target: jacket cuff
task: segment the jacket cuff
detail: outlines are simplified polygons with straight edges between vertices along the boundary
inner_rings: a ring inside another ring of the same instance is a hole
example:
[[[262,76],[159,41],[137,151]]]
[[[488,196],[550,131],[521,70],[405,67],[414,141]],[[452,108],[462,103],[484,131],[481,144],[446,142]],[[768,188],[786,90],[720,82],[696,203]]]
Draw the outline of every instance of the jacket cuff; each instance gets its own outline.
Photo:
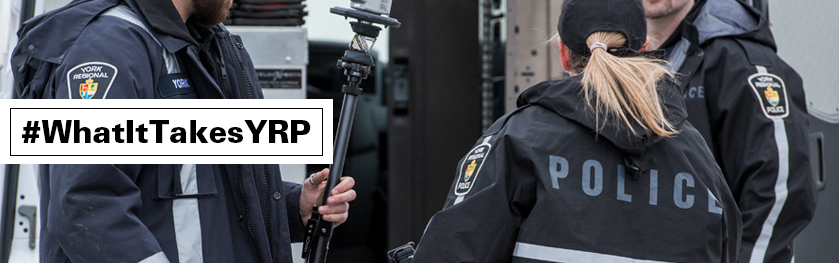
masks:
[[[300,184],[288,182],[283,182],[286,204],[289,229],[289,234],[292,242],[301,242],[304,240],[305,228],[302,218],[299,212],[299,201],[302,185]]]

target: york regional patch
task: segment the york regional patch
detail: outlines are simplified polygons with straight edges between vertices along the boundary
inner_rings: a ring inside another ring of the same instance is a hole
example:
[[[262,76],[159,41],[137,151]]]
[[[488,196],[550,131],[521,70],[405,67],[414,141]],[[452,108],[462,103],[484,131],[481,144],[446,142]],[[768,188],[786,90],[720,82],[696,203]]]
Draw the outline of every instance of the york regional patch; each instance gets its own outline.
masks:
[[[455,188],[455,195],[466,195],[471,189],[475,182],[486,157],[492,147],[488,142],[491,137],[488,137],[484,139],[483,143],[472,149],[466,156],[458,171],[458,179]]]
[[[104,99],[113,83],[118,72],[117,68],[111,64],[100,62],[88,62],[76,66],[69,70],[67,74],[67,79],[69,95],[71,99]]]
[[[788,104],[789,105],[787,93],[783,80],[779,77],[773,74],[765,73],[757,73],[750,76],[748,80],[751,86],[755,92],[761,104],[761,108],[766,117],[771,118],[786,118],[789,114]]]

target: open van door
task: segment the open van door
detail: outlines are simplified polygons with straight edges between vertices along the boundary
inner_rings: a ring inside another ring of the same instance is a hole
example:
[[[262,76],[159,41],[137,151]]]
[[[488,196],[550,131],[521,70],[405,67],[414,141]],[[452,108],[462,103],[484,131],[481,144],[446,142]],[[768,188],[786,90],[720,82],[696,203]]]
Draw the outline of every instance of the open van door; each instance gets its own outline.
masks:
[[[839,91],[836,87],[835,75],[836,63],[839,59],[839,53],[829,49],[812,48],[812,43],[836,43],[839,39],[839,32],[835,30],[837,25],[834,12],[839,6],[838,1],[772,1],[771,10],[767,0],[751,0],[752,5],[771,18],[770,25],[778,47],[778,54],[800,74],[803,80],[809,114],[810,150],[810,157],[813,173],[813,178],[816,182],[819,196],[814,219],[797,237],[795,243],[795,261],[800,262],[839,262],[839,250],[836,250],[836,241],[839,236],[839,224],[835,223],[839,215],[839,150]]]
[[[38,165],[32,164],[19,165],[15,164],[0,164],[0,195],[0,251],[0,263],[13,262],[38,262],[39,258],[38,241],[41,226],[39,222],[39,202],[40,202]],[[10,56],[17,42],[16,33],[21,23],[35,15],[65,4],[71,0],[0,0],[0,60],[0,99],[11,99],[13,93],[12,89],[13,79],[10,62]]]
[[[0,224],[0,231],[2,238],[2,262],[38,262],[38,236],[40,232],[39,215],[38,211],[39,203],[38,172],[38,165],[30,164],[19,165],[13,164],[5,164],[3,170],[4,178],[2,188],[2,208]]]

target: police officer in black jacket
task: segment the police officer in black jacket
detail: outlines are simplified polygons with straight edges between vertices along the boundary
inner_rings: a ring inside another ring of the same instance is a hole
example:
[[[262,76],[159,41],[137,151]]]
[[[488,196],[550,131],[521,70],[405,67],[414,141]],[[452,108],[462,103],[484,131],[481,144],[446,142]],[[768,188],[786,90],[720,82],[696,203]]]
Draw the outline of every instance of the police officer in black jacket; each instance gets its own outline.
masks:
[[[573,75],[565,80],[542,82],[522,93],[518,100],[519,108],[502,117],[491,126],[457,165],[457,173],[443,209],[433,216],[417,249],[414,262],[735,262],[740,234],[740,215],[733,197],[703,138],[688,121],[679,89],[666,67],[650,53],[642,52],[646,37],[644,10],[640,0],[567,0],[564,4],[558,28],[563,67]]]
[[[136,164],[114,165],[57,164],[40,166],[41,203],[40,262],[140,262],[145,263],[192,262],[235,262],[292,263],[290,243],[303,241],[304,225],[325,186],[328,170],[312,175],[302,184],[283,181],[277,164]],[[36,99],[96,99],[263,99],[254,67],[241,39],[227,31],[220,23],[226,16],[231,0],[76,0],[63,7],[27,21],[20,33],[21,39],[13,55],[16,91],[19,98]],[[355,198],[352,178],[345,177],[334,189],[328,205],[317,208],[326,220],[340,224],[348,218],[349,202]]]
[[[754,9],[740,1],[730,0],[644,0],[652,48],[665,50],[667,58],[678,72],[689,120],[706,140],[721,168],[741,210],[743,227],[739,262],[794,262],[793,240],[802,231],[813,218],[817,201],[817,193],[809,159],[809,148],[807,128],[807,106],[801,77],[775,53],[777,48],[766,18]]]

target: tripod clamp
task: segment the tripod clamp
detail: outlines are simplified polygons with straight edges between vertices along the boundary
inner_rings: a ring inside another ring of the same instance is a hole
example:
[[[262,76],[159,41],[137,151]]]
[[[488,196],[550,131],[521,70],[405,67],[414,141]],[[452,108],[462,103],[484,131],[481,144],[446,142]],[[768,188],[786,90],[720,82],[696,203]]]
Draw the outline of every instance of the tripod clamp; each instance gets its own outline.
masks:
[[[371,68],[375,66],[375,62],[369,54],[382,28],[363,21],[358,22],[350,22],[352,29],[356,34],[348,48],[341,59],[337,63],[337,67],[344,70],[344,74],[348,79],[349,85],[344,85],[342,91],[344,93],[352,94],[357,96],[362,94],[363,90],[359,86],[361,81],[367,77]]]
[[[344,85],[342,89],[343,93],[351,94],[358,96],[362,94],[363,90],[359,87],[361,80],[366,79],[369,73],[371,67],[375,65],[375,63],[369,54],[353,50],[347,50],[342,58],[337,63],[337,67],[344,70],[344,74],[348,79],[349,85]]]

